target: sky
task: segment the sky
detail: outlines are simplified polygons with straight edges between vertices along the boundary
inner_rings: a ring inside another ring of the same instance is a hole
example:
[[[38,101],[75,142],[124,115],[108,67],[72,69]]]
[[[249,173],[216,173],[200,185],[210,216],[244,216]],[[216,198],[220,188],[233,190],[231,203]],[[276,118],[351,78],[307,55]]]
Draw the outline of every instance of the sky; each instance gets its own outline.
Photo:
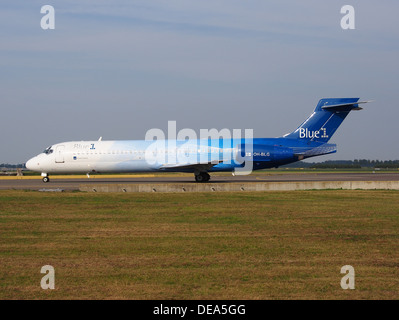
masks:
[[[39,1],[1,0],[0,6],[0,163],[23,163],[49,146],[58,142],[81,140],[121,140],[144,139],[146,132],[154,127],[167,131],[168,121],[176,121],[177,129],[190,128],[199,133],[201,129],[254,129],[254,137],[276,137],[295,130],[314,109],[319,99],[333,97],[357,97],[375,102],[364,105],[364,110],[350,114],[329,142],[339,146],[336,154],[319,157],[311,160],[366,159],[392,160],[399,159],[397,124],[399,113],[397,92],[399,83],[399,4],[397,0],[302,1],[276,0],[106,0]],[[55,30],[42,30],[40,23],[43,15],[40,11],[44,4],[55,8]],[[352,5],[355,10],[355,30],[341,29],[342,5]]]

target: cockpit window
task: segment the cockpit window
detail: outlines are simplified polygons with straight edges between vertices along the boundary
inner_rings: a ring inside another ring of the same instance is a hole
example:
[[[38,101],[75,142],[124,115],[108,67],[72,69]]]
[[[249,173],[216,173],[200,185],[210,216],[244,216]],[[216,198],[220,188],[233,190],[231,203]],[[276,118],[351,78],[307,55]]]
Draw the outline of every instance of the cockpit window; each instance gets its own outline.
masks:
[[[42,152],[48,155],[49,154],[53,153],[53,151],[52,146],[51,146],[47,148]]]

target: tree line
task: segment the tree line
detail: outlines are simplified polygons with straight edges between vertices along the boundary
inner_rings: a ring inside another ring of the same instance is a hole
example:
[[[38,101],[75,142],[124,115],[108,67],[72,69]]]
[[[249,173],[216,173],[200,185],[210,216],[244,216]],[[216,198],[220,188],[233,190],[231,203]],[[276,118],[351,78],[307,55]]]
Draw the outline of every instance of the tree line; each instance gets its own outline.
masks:
[[[25,168],[25,164],[14,164],[2,163],[1,165],[0,163],[0,168],[9,169]]]
[[[349,169],[372,168],[391,169],[395,169],[399,168],[399,160],[380,160],[358,159],[353,160],[329,160],[322,162],[318,163],[312,162],[314,163],[304,162],[302,161],[290,164],[283,167],[296,168],[304,168],[327,169]]]

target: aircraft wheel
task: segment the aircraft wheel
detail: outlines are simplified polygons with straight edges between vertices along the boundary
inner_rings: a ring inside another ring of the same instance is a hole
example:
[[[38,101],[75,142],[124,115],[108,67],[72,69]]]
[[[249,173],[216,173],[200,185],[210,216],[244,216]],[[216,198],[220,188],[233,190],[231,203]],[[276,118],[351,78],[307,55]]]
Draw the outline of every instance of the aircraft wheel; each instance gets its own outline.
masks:
[[[206,182],[210,180],[210,175],[206,172],[202,172],[197,175],[195,175],[195,178],[196,182]]]
[[[198,182],[204,182],[204,178],[202,174],[201,173],[197,175],[195,175],[195,181]]]
[[[45,183],[49,182],[50,180],[48,176],[44,177],[43,177],[42,181]]]

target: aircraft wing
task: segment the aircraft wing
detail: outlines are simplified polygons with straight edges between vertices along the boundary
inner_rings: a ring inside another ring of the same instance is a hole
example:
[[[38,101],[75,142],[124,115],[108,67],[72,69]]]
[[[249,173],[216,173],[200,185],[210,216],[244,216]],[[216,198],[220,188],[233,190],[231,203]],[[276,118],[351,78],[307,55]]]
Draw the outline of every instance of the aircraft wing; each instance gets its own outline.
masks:
[[[222,162],[224,161],[222,160],[214,160],[206,163],[202,163],[176,164],[164,164],[158,169],[168,171],[173,171],[177,169],[182,170],[186,170],[190,172],[193,171],[199,171],[201,172],[210,170],[213,166],[217,165]]]

